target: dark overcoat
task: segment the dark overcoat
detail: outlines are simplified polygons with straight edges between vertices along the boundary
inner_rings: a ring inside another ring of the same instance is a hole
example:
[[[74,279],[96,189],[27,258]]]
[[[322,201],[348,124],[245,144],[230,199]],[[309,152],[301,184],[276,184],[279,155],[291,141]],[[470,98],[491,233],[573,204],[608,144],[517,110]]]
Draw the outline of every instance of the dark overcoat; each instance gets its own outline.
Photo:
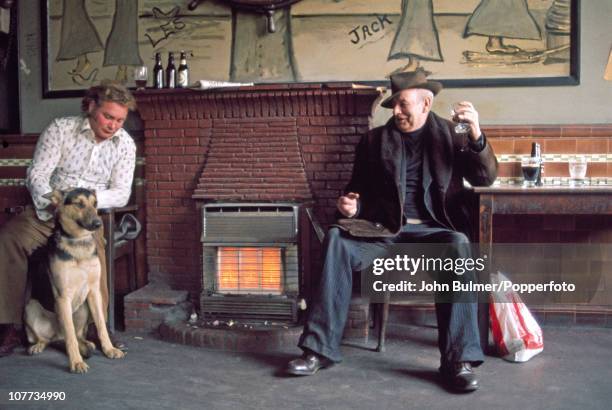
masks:
[[[446,228],[469,234],[470,211],[468,197],[469,191],[464,185],[464,179],[473,186],[489,186],[496,180],[498,164],[492,148],[485,138],[483,151],[478,152],[468,145],[468,135],[457,135],[454,131],[454,124],[430,111],[425,126],[427,130],[424,142],[423,165],[423,185],[425,206],[434,220]],[[362,138],[356,149],[355,160],[351,179],[344,192],[359,193],[358,213],[352,218],[339,219],[336,225],[358,237],[386,237],[395,236],[404,224],[403,210],[405,193],[403,173],[405,169],[402,137],[395,127],[393,117],[385,125],[372,129]]]

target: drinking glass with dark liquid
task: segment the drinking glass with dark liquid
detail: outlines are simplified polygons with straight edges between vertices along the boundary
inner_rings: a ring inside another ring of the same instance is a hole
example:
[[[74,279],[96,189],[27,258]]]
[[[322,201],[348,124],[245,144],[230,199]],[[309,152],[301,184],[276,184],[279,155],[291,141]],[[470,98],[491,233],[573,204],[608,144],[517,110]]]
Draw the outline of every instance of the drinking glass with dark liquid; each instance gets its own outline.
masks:
[[[541,161],[541,157],[524,157],[521,161],[521,166],[523,177],[523,186],[527,187],[531,187],[536,186],[536,184],[540,170]]]
[[[143,90],[146,88],[148,77],[148,70],[146,66],[138,66],[134,68],[134,79],[136,84],[137,90]]]

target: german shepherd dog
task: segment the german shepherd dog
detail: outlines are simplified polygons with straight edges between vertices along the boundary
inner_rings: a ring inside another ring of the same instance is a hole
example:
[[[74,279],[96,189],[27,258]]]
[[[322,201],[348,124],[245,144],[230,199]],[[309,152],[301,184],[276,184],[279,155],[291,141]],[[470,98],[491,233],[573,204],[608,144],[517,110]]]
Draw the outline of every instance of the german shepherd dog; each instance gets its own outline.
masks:
[[[55,303],[55,313],[48,311],[35,299],[29,299],[25,309],[25,321],[28,340],[32,344],[27,351],[32,355],[41,353],[50,342],[65,340],[66,350],[69,360],[70,371],[74,373],[86,373],[89,367],[83,360],[83,356],[89,357],[95,348],[95,344],[85,338],[90,311],[96,326],[103,353],[109,358],[115,359],[124,357],[124,353],[112,345],[105,324],[100,288],[101,266],[93,233],[103,225],[97,211],[97,200],[95,194],[87,189],[77,188],[64,192],[56,190],[46,196],[55,207],[55,228],[48,245],[49,275]]]

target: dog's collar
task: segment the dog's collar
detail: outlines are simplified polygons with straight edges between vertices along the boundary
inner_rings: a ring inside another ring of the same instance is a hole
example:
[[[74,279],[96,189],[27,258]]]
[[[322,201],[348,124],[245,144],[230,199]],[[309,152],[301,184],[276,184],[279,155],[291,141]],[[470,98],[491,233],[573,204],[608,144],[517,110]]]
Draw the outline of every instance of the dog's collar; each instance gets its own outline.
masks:
[[[76,238],[71,236],[65,231],[61,225],[62,224],[58,224],[58,228],[57,232],[62,239],[66,240],[72,244],[75,245],[83,244],[83,245],[87,244],[92,241],[93,235],[83,238]]]

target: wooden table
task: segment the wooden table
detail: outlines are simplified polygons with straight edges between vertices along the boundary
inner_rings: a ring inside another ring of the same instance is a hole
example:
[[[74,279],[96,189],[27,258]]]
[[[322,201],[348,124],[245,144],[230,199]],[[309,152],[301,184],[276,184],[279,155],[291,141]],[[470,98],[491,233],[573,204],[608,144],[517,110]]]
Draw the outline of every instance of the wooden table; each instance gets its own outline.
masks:
[[[563,186],[522,187],[512,186],[477,187],[472,188],[478,197],[478,237],[481,245],[493,244],[492,220],[494,214],[563,215],[612,215],[612,185],[605,186],[581,186],[577,187]]]
[[[490,254],[493,241],[493,218],[494,214],[503,215],[612,215],[612,185],[604,186],[580,186],[576,187],[564,186],[523,187],[513,186],[474,187],[473,191],[477,195],[478,209],[478,239],[483,251]],[[485,303],[479,305],[479,324],[481,335],[481,345],[488,348],[489,305]]]

